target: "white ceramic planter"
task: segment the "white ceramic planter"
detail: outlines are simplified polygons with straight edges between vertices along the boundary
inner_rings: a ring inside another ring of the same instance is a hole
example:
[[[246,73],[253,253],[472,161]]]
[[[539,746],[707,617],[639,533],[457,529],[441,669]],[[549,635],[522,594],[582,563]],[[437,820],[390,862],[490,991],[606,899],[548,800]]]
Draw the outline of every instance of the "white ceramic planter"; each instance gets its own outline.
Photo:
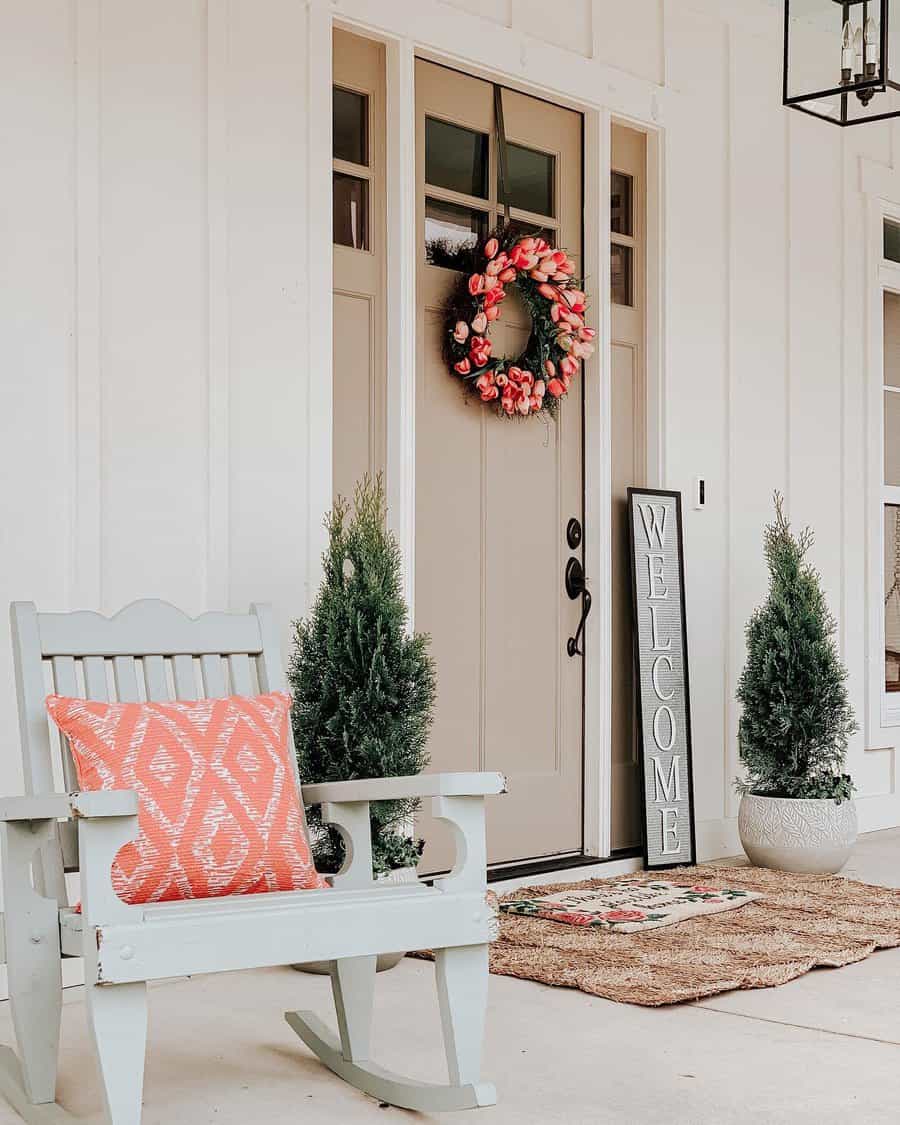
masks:
[[[417,869],[413,867],[406,867],[383,874],[376,877],[376,882],[383,883],[414,883],[418,881]],[[396,966],[405,957],[405,951],[379,954],[377,958],[376,971],[381,972],[388,970]],[[321,975],[330,975],[330,963],[324,960],[293,965],[296,970]]]
[[[741,843],[749,859],[757,866],[801,873],[826,874],[839,872],[848,861],[857,837],[857,812],[854,800],[845,800],[838,803],[829,799],[795,799],[745,795],[740,804],[738,822]]]

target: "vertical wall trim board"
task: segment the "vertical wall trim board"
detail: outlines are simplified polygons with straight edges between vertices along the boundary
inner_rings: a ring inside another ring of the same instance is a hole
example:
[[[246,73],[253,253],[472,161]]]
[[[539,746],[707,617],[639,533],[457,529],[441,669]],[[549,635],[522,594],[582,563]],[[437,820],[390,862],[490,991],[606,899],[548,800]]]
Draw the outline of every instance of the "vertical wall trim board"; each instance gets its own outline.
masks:
[[[307,287],[305,336],[307,341],[306,372],[308,418],[306,469],[307,519],[306,606],[310,606],[319,583],[322,553],[327,543],[323,520],[332,503],[333,364],[332,191],[332,7],[324,0],[310,0],[307,11],[307,71],[308,209],[306,217],[307,279],[317,276],[320,281]]]
[[[208,238],[208,457],[207,542],[204,600],[208,609],[230,609],[229,552],[229,389],[230,367],[229,340],[228,160],[229,0],[207,0],[207,176]]]
[[[840,303],[841,323],[839,344],[840,352],[840,422],[839,445],[841,491],[839,516],[840,538],[840,603],[838,624],[840,652],[845,662],[847,658],[847,622],[848,618],[847,575],[848,560],[847,543],[848,516],[847,507],[847,467],[848,463],[846,433],[847,403],[847,354],[846,341],[847,303],[847,258],[846,253],[847,203],[846,179],[844,174],[847,156],[847,146],[846,131],[842,129],[840,145],[841,174],[840,179],[840,253],[839,257],[840,281]],[[786,377],[790,377],[789,366]]]
[[[645,291],[646,321],[645,329],[646,413],[646,469],[648,485],[652,487],[669,487],[668,445],[666,397],[668,298],[666,283],[666,177],[669,130],[663,129],[646,133],[646,278]],[[609,292],[609,276],[604,274],[604,284]]]
[[[792,323],[791,311],[792,303],[791,204],[792,182],[791,147],[793,117],[790,113],[784,113],[785,129],[784,133],[785,155],[785,178],[784,233],[786,250],[785,259],[785,367],[784,394],[785,438],[785,477],[784,492],[788,513],[791,509],[791,436],[792,432],[791,395],[791,373]]]
[[[414,625],[415,523],[416,274],[418,252],[416,222],[416,156],[415,55],[411,40],[389,40],[386,45],[386,140],[387,240],[393,251],[387,255],[386,279],[387,353],[387,480],[389,523],[400,545],[403,565],[402,584],[410,615],[410,627]]]
[[[599,10],[600,6],[600,0],[590,0],[591,47],[589,56],[592,60],[599,58],[601,53],[601,47],[600,28],[601,22]]]
[[[594,596],[594,610],[585,621],[584,713],[583,846],[587,855],[607,856],[611,846],[611,700],[612,696],[611,567],[610,530],[611,524],[611,405],[610,210],[611,119],[608,111],[587,111],[584,118],[584,274],[593,280],[590,297],[599,331],[598,350],[585,367],[584,512],[584,563],[587,582]]]
[[[725,64],[724,114],[726,135],[725,156],[725,229],[724,234],[726,261],[724,292],[725,318],[725,355],[726,479],[724,483],[724,501],[726,506],[725,569],[723,620],[725,624],[725,698],[723,710],[723,741],[726,763],[723,773],[723,813],[727,816],[734,815],[735,796],[731,782],[732,774],[730,767],[736,755],[736,737],[738,710],[734,690],[736,680],[733,650],[735,632],[734,611],[735,602],[734,545],[736,532],[733,496],[733,485],[735,477],[733,428],[734,372],[734,315],[732,285],[735,271],[733,225],[734,203],[733,155],[735,141],[734,132],[734,68],[733,29],[727,23],[723,29]]]
[[[74,491],[72,521],[72,555],[74,576],[70,593],[71,601],[79,607],[99,609],[103,606],[102,497],[102,423],[100,170],[101,154],[100,0],[80,0],[75,7],[76,32],[75,81],[76,110],[75,277],[75,411],[72,421],[75,430],[72,446]]]
[[[865,578],[867,617],[865,673],[866,707],[866,745],[878,745],[881,722],[881,690],[875,679],[876,653],[881,647],[880,631],[881,611],[875,601],[877,586],[875,575],[882,569],[878,557],[881,536],[873,525],[873,514],[876,509],[876,496],[880,504],[883,488],[883,463],[880,450],[880,439],[876,438],[875,428],[880,412],[876,404],[876,395],[880,398],[883,379],[883,327],[880,307],[883,297],[875,254],[872,247],[874,231],[881,222],[881,207],[873,196],[867,195],[863,198],[865,241],[864,261],[865,322],[865,372],[869,375],[863,391],[865,404],[865,433],[868,437],[864,496],[868,553]],[[876,368],[879,375],[876,388]],[[877,340],[881,331],[882,340]]]
[[[659,59],[661,84],[664,89],[668,84],[668,52],[666,47],[667,41],[667,27],[668,13],[666,0],[658,0],[658,17],[660,25],[660,61]]]

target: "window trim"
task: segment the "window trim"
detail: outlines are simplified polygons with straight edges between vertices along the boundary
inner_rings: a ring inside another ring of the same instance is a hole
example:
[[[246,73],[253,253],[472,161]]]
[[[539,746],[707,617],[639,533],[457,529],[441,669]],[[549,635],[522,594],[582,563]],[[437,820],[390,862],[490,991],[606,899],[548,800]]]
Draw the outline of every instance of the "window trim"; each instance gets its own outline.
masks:
[[[331,161],[331,174],[332,207],[334,198],[334,178],[335,174],[356,178],[366,183],[366,220],[365,225],[369,245],[358,247],[334,241],[334,233],[332,229],[332,247],[353,253],[372,255],[376,253],[374,234],[373,210],[375,169],[375,156],[372,143],[374,124],[374,108],[375,91],[364,86],[335,81],[332,75],[331,88],[331,99],[335,88],[361,96],[365,99],[366,113],[366,151],[367,163],[359,164],[336,157],[334,153],[332,136]],[[333,99],[330,112],[333,112]]]
[[[869,288],[869,353],[867,358],[868,394],[868,448],[866,518],[868,534],[868,592],[867,691],[868,717],[866,745],[875,746],[894,741],[896,728],[900,727],[900,693],[889,693],[885,686],[885,620],[884,509],[887,504],[900,504],[900,486],[890,486],[884,480],[884,393],[885,389],[884,348],[884,294],[891,293],[900,297],[900,264],[884,257],[884,226],[886,222],[900,223],[900,203],[869,197],[869,247],[876,267],[871,273],[875,281]]]
[[[613,165],[610,169],[610,193],[613,174],[623,176],[629,181],[631,197],[629,203],[629,213],[631,217],[631,234],[626,234],[610,230],[610,258],[613,246],[621,247],[630,251],[630,261],[629,294],[630,300],[624,303],[614,301],[610,283],[610,300],[621,308],[638,309],[635,276],[638,240],[635,224],[635,190],[634,177],[630,174],[619,169]]]

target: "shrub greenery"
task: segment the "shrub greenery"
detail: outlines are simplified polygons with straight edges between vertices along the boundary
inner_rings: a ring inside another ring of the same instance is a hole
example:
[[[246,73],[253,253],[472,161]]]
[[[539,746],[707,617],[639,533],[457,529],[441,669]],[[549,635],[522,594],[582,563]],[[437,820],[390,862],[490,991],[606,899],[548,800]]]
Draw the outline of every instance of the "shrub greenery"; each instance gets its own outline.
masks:
[[[849,737],[857,730],[846,689],[847,672],[838,655],[834,638],[835,622],[827,606],[817,571],[805,560],[815,538],[809,527],[795,537],[785,516],[782,496],[775,492],[775,520],[764,529],[764,552],[770,573],[768,598],[753,614],[746,627],[747,657],[736,694],[742,708],[739,729],[739,754],[747,772],[746,780],[736,780],[738,792],[777,797],[849,799],[853,789],[851,778],[843,770]]]
[[[427,741],[435,698],[435,674],[425,634],[408,634],[406,605],[402,594],[399,546],[386,527],[386,507],[382,479],[364,478],[357,487],[352,507],[340,497],[326,518],[328,545],[323,557],[324,578],[309,618],[294,623],[294,649],[288,675],[294,697],[293,726],[303,784],[418,774],[428,763]],[[417,863],[424,844],[407,834],[417,801],[400,800],[371,803],[373,866],[376,874]],[[343,862],[344,842],[336,829],[323,827],[318,806],[308,810],[317,869],[334,873]]]

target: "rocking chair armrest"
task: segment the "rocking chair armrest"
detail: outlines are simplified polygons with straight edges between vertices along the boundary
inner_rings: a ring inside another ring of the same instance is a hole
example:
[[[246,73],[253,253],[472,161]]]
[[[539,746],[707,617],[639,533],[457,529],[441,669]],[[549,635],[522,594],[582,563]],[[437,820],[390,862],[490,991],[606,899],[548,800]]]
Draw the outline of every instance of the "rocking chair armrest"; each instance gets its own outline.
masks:
[[[314,785],[303,788],[303,801],[322,805],[322,822],[336,827],[345,841],[345,864],[333,879],[333,885],[349,889],[370,885],[373,880],[372,851],[369,806],[371,801],[430,797],[432,815],[449,823],[454,833],[456,848],[456,861],[452,871],[433,885],[440,890],[479,890],[486,886],[487,858],[485,836],[484,805],[487,796],[506,792],[506,779],[501,773],[438,773],[401,778],[384,778]]]
[[[27,796],[0,798],[0,822],[70,819],[91,819],[135,816],[138,811],[138,794],[130,790],[111,790],[106,791],[42,794]]]
[[[390,777],[325,783],[302,786],[303,801],[308,804],[364,802],[410,798],[481,796],[501,794],[507,792],[507,780],[502,774],[493,772],[456,772],[414,775],[407,777]]]

